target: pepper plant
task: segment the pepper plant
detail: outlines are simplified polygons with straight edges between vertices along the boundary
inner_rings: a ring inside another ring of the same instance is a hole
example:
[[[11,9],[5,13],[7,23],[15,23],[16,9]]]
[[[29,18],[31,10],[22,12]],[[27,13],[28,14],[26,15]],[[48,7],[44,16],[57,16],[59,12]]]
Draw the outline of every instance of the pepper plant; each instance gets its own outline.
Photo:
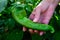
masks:
[[[39,2],[41,2],[41,0],[0,0],[0,40],[36,40],[37,39],[37,40],[60,40],[60,5],[57,6],[53,16],[51,20],[50,20],[49,26],[44,24],[42,26],[41,24],[34,23],[32,21],[28,19],[29,16],[35,7],[39,4]],[[41,27],[40,28],[41,28],[41,30],[43,30],[46,31],[47,29],[48,31],[46,32],[46,34],[43,35],[43,36],[38,35],[37,33],[32,34],[32,35],[27,31],[25,32],[22,31],[22,28],[24,26],[31,28],[30,26],[32,26],[32,29],[36,29],[37,28],[38,31],[39,28],[38,27],[39,25],[41,25]],[[49,28],[49,26],[52,27],[55,31],[54,33],[52,33],[49,30],[51,30],[51,28]],[[46,29],[42,28],[41,27],[48,26],[49,29],[46,28]],[[36,24],[37,27],[36,28],[34,28],[34,26]],[[30,21],[32,24],[29,24]],[[26,24],[26,21],[27,21],[27,24]],[[19,15],[18,14],[19,14]],[[22,15],[22,16],[21,15]],[[24,17],[24,18],[23,17]],[[18,20],[17,19],[18,19]],[[23,19],[24,19],[24,20]],[[28,25],[27,24],[28,24]]]

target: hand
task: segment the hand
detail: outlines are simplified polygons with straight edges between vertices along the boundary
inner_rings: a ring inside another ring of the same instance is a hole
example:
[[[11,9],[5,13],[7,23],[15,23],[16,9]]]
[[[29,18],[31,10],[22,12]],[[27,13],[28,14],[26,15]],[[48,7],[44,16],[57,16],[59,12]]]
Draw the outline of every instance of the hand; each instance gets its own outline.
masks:
[[[34,22],[43,23],[44,24],[48,24],[52,16],[57,5],[57,3],[49,3],[45,1],[41,1],[43,2],[39,3],[39,5],[34,9],[29,18]],[[29,29],[30,34],[31,33],[35,33],[34,32],[39,34],[42,35],[46,32],[35,30]],[[27,31],[27,28],[23,27],[23,31]]]

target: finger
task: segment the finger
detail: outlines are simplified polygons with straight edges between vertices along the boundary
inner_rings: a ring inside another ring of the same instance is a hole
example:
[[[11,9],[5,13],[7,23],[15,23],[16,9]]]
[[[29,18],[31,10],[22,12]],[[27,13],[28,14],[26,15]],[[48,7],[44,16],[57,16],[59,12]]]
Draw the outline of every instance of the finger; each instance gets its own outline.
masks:
[[[39,34],[41,36],[47,32],[40,31]]]
[[[35,8],[29,17],[30,20],[33,20],[35,16],[36,10],[35,12]],[[29,31],[32,35],[33,31],[32,28],[31,30],[30,28]]]
[[[42,23],[47,24],[48,24],[50,20],[53,15],[55,9],[53,8],[55,7],[50,6],[49,8],[44,15],[44,18],[42,19]]]
[[[23,30],[24,32],[27,31],[27,28],[23,27]]]
[[[32,35],[33,31],[32,28],[31,30],[30,28],[29,31]]]
[[[29,18],[31,20],[33,20],[35,15],[36,14],[31,14]]]
[[[29,17],[29,19],[33,20],[36,12],[35,10],[35,8]]]
[[[35,33],[38,33],[38,30],[34,30]]]
[[[38,8],[37,7],[36,12],[33,22],[38,22],[38,21],[40,17],[41,10]]]

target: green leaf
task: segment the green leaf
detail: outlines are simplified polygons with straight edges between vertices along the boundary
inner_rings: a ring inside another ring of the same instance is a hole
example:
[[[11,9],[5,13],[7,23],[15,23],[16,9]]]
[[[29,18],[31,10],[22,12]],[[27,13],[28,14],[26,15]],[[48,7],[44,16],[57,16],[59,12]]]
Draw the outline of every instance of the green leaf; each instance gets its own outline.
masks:
[[[60,40],[60,31],[58,32],[59,31],[55,32],[54,37],[55,40]]]
[[[23,35],[23,31],[19,31],[15,30],[16,31],[10,31],[12,32],[8,34],[6,40],[22,40]]]
[[[42,36],[39,35],[35,33],[35,34],[32,35],[32,40],[42,40]]]
[[[9,19],[7,19],[5,23],[5,30],[8,29],[9,30],[13,30],[13,29],[15,26],[15,21],[11,18]]]
[[[7,0],[0,0],[0,13],[4,10],[7,4]]]

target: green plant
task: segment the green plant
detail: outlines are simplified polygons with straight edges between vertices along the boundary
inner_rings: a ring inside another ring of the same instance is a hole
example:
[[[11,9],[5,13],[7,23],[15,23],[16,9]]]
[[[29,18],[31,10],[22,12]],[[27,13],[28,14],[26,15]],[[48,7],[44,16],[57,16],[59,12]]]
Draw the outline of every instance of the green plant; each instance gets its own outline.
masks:
[[[26,15],[27,19],[31,13],[33,9],[33,8],[37,6],[41,0],[0,0],[0,40],[22,40],[23,38],[23,36],[27,35],[30,36],[28,35],[30,33],[25,32],[28,33],[26,34],[21,30],[23,26],[23,25],[20,24],[13,18],[12,13],[11,11],[13,10],[11,10],[13,5],[14,6],[19,7],[17,8],[19,12],[20,11],[23,9],[25,10],[24,13],[27,12],[25,13],[27,14],[23,15],[24,17]],[[52,40],[52,38],[56,40],[60,40],[59,36],[60,38],[59,34],[60,36],[59,32],[60,34],[60,5],[58,5],[51,20],[50,21],[49,25],[53,27],[54,27],[55,31],[54,35],[53,33],[52,35],[49,31],[47,32],[46,33],[46,34],[42,36],[40,36],[37,34],[36,33],[32,35],[29,35],[31,36],[30,39],[32,36],[32,40],[36,40],[34,39],[40,40],[45,39]],[[26,39],[27,40],[28,36]],[[17,4],[19,5],[16,5]],[[16,15],[17,15],[17,14],[16,13]],[[25,34],[26,35],[24,35],[24,34]]]

